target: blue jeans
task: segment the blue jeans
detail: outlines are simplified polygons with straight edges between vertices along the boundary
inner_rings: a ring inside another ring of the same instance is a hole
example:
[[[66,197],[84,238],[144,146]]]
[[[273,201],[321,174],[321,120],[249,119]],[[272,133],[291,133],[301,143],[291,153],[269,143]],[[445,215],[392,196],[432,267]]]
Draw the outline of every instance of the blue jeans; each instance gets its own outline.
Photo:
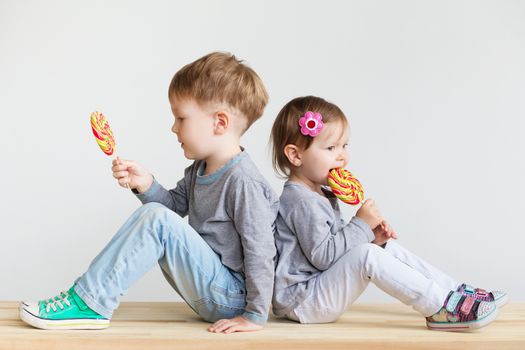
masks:
[[[89,307],[106,318],[110,318],[119,304],[119,299],[131,286],[137,280],[158,263],[166,279],[191,308],[205,320],[211,322],[224,318],[231,318],[244,313],[246,291],[242,275],[232,271],[222,264],[219,257],[193,228],[186,223],[178,214],[158,203],[148,203],[139,208],[125,223],[98,256],[94,259],[85,273],[76,280],[75,290]]]

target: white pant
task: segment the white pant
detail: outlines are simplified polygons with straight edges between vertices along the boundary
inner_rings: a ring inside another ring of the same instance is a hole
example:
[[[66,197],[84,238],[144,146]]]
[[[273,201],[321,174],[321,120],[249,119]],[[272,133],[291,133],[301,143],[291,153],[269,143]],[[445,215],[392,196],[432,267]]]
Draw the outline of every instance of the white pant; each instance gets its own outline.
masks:
[[[434,314],[441,308],[449,292],[457,289],[459,285],[455,280],[407,250],[391,239],[384,248],[371,243],[363,244],[351,249],[328,269],[317,276],[314,282],[312,294],[286,316],[290,319],[304,323],[322,323],[335,321],[362,293],[370,281],[385,292],[412,307],[426,317]]]

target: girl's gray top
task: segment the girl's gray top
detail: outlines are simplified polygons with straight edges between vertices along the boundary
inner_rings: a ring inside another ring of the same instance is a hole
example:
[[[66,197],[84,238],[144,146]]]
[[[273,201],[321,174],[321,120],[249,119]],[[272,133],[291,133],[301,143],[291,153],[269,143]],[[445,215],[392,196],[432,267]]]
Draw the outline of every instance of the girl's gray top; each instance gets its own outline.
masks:
[[[242,274],[245,280],[246,294],[246,303],[244,317],[258,324],[264,324],[267,319],[273,291],[275,246],[274,242],[275,220],[278,209],[278,197],[252,161],[246,151],[243,151],[220,169],[209,175],[204,175],[205,161],[196,161],[186,169],[184,178],[180,180],[175,188],[168,191],[155,181],[147,192],[136,196],[144,203],[158,202],[173,210],[182,217],[188,215],[190,227],[194,228],[220,258],[222,263],[231,270]]]
[[[357,245],[373,241],[375,237],[369,226],[362,220],[355,216],[347,223],[342,219],[338,204],[338,200],[330,190],[323,188],[323,196],[296,182],[286,181],[280,199],[279,211],[276,222],[277,231],[275,236],[278,258],[275,275],[273,303],[273,312],[278,316],[282,316],[299,305],[303,300],[310,296],[316,276],[328,269],[344,254]]]

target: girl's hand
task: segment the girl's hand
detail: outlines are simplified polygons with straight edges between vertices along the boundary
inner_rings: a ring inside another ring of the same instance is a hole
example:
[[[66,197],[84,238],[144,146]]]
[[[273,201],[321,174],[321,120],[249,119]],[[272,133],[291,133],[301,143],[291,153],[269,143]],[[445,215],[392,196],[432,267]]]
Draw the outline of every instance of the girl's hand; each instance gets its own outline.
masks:
[[[118,180],[119,185],[126,188],[135,189],[140,193],[143,193],[147,191],[153,182],[153,176],[143,167],[135,161],[127,160],[123,160],[117,157],[112,163],[112,167],[113,177]]]
[[[375,240],[371,242],[378,245],[382,245],[385,244],[388,240],[392,239],[396,239],[398,238],[397,234],[386,220],[383,220],[373,231],[375,236]]]
[[[215,322],[215,323],[208,327],[209,332],[230,334],[228,333],[238,332],[257,331],[262,329],[263,327],[259,325],[253,323],[241,316],[237,316],[231,319],[222,319]]]
[[[355,215],[366,222],[373,231],[382,221],[382,218],[378,208],[377,208],[373,199],[367,199],[359,209]]]

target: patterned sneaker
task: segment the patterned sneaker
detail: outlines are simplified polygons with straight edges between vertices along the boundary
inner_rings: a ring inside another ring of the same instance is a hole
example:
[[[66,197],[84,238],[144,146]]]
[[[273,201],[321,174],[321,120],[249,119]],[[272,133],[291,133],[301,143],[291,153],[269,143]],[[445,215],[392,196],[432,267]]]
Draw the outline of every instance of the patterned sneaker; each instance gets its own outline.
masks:
[[[20,317],[22,321],[34,327],[42,329],[103,329],[109,326],[110,320],[105,318],[89,308],[71,287],[67,292],[62,291],[60,294],[51,299],[34,302],[22,302],[20,306]]]
[[[484,327],[496,319],[498,313],[498,309],[494,302],[480,301],[469,296],[465,296],[460,293],[451,291],[445,302],[443,307],[435,314],[426,318],[427,327],[433,330],[454,331],[466,331]]]
[[[471,296],[480,301],[487,301],[494,302],[498,307],[502,307],[507,303],[509,299],[507,293],[503,291],[487,291],[483,289],[479,288],[475,288],[467,284],[463,284],[458,287],[457,291],[463,295],[467,296]]]

